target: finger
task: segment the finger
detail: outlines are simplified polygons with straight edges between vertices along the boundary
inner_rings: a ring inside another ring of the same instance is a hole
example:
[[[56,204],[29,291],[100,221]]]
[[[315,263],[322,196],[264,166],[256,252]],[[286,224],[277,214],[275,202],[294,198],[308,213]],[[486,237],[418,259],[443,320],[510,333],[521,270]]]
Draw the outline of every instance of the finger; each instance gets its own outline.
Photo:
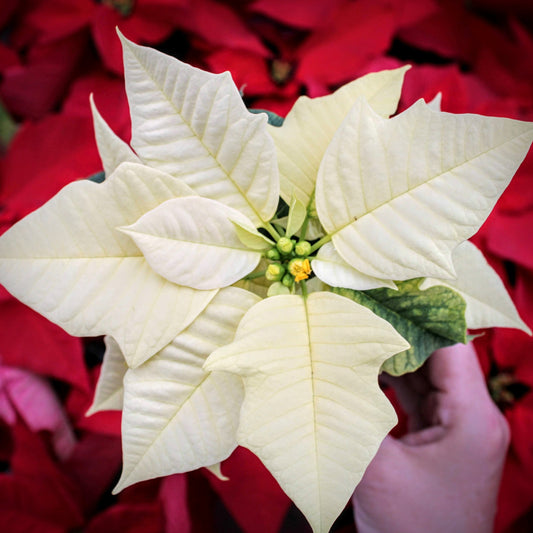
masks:
[[[436,350],[430,358],[428,367],[430,380],[435,388],[441,391],[463,396],[466,394],[470,396],[476,393],[486,394],[486,383],[478,361],[477,355],[472,344],[470,343],[465,345],[458,344]]]
[[[404,444],[408,446],[420,446],[436,442],[443,439],[446,435],[447,431],[445,427],[438,425],[440,426],[432,426],[424,429],[420,431],[409,433],[400,438],[400,441]]]

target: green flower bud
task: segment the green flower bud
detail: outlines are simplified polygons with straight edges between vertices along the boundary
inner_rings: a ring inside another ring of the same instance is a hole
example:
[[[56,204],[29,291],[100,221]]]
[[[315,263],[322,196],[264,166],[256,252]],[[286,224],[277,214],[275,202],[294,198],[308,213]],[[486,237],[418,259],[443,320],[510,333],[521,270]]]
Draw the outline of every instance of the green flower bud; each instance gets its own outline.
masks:
[[[286,273],[283,277],[281,281],[282,284],[286,287],[290,288],[293,286],[294,282],[294,278],[290,273]]]
[[[295,246],[295,252],[297,256],[305,257],[309,255],[311,252],[311,244],[307,241],[303,240],[298,242]]]
[[[266,258],[274,261],[278,261],[280,258],[280,254],[277,248],[273,247],[266,252]]]
[[[282,278],[285,273],[285,267],[278,263],[271,263],[267,268],[265,275],[266,279],[270,281],[278,281]]]
[[[285,237],[281,237],[278,241],[276,245],[277,249],[283,254],[286,255],[290,254],[293,250],[294,246],[294,242],[289,238]]]

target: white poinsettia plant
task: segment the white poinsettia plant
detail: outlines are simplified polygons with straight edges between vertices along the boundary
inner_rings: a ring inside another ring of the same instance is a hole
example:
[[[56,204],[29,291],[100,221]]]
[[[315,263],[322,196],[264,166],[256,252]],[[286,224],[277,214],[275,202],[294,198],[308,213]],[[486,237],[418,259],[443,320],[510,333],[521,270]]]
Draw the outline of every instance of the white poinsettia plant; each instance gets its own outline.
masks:
[[[320,99],[299,98],[285,120],[267,112],[248,111],[229,74],[213,75],[123,38],[127,93],[132,117],[131,147],[117,138],[93,106],[96,137],[106,176],[102,184],[86,179],[71,184],[0,237],[0,282],[16,297],[76,336],[106,335],[106,352],[92,410],[122,409],[123,471],[116,491],[141,480],[206,467],[220,475],[219,465],[239,444],[255,452],[317,532],[327,532],[347,502],[386,434],[396,423],[396,413],[377,384],[380,370],[397,375],[417,369],[437,347],[467,341],[467,328],[514,327],[528,331],[498,277],[469,239],[479,229],[525,156],[533,139],[533,124],[515,120],[440,112],[438,104],[420,101],[394,117],[406,68],[369,74]]]

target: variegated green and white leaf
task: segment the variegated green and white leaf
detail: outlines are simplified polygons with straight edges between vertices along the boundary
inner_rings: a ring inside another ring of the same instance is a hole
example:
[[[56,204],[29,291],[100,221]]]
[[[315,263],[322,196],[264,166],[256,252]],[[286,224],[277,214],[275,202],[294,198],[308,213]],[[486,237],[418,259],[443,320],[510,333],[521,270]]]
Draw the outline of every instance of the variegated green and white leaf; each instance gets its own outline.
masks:
[[[114,492],[142,480],[211,466],[227,458],[237,445],[236,436],[243,393],[241,378],[225,372],[208,372],[203,369],[204,360],[212,351],[232,341],[239,322],[246,311],[261,299],[242,289],[231,287],[219,291],[210,304],[184,332],[142,366],[129,370],[126,376],[122,429],[124,464],[122,476]]]
[[[423,290],[441,285],[451,288],[460,294],[467,304],[465,314],[467,326],[474,329],[493,327],[507,327],[520,329],[531,335],[531,330],[520,317],[501,279],[488,263],[481,252],[470,241],[466,241],[453,250],[452,259],[458,278],[454,280],[440,280],[432,278],[426,278],[419,287]]]
[[[216,75],[205,72],[155,50],[136,45],[121,36],[124,53],[126,87],[132,118],[132,146],[144,162],[183,180],[201,196],[217,200],[242,212],[258,227],[275,215],[279,194],[279,180],[273,141],[267,132],[267,117],[263,114],[253,114],[247,111],[241,97],[228,72]]]
[[[250,228],[251,232],[255,231],[253,225],[242,213],[219,202],[210,199],[198,197],[170,199],[144,215],[132,225],[120,229],[132,237],[155,272],[177,284],[201,290],[216,289],[231,285],[255,269],[261,258],[261,253],[247,248],[240,240],[233,222],[238,222],[241,226]]]
[[[214,296],[217,291],[199,291],[176,285],[162,278],[152,270],[131,238],[115,228],[129,224],[167,199],[194,194],[187,186],[171,176],[142,165],[123,163],[102,185],[86,180],[69,184],[48,202],[15,225],[0,238],[0,281],[14,296],[66,330],[69,334],[81,336],[113,335],[130,366],[137,366],[166,345],[200,313]]]
[[[333,287],[338,287],[347,288],[355,290],[365,290],[383,287],[396,288],[395,283],[391,280],[384,280],[368,276],[358,271],[345,262],[335,249],[332,243],[326,243],[320,248],[316,258],[311,261],[311,266],[317,277],[325,283]]]
[[[123,406],[123,380],[128,367],[120,348],[114,339],[108,335],[104,339],[106,348],[101,369],[92,404],[85,414],[88,416],[100,411],[111,410],[122,410]]]
[[[307,207],[311,201],[321,160],[336,130],[341,124],[357,98],[364,96],[376,112],[387,117],[395,112],[399,101],[404,75],[409,66],[398,69],[371,73],[345,85],[330,95],[313,99],[303,96],[299,98],[287,116],[281,127],[269,126],[269,131],[274,139],[279,162],[281,195],[285,202],[289,204],[293,195],[297,197]]]
[[[385,119],[376,114],[363,99],[359,99],[335,135],[322,161],[317,182],[316,204],[319,217],[340,255],[353,267],[368,275],[385,279],[403,280],[419,277],[453,278],[455,274],[450,252],[459,244],[476,232],[491,210],[525,156],[533,139],[533,124],[509,119],[470,115],[456,115],[434,111],[421,100],[393,119]]]
[[[93,123],[98,151],[103,165],[104,171],[107,176],[111,175],[121,163],[127,162],[138,163],[142,163],[139,159],[127,143],[126,143],[116,135],[103,118],[95,105],[93,96],[91,93],[90,101],[93,118]]]
[[[214,352],[206,362],[206,369],[228,371],[244,376],[245,399],[242,407],[238,441],[258,456],[310,522],[315,532],[327,532],[345,505],[382,440],[397,420],[395,412],[378,386],[377,375],[383,361],[394,354],[408,348],[408,344],[388,323],[365,308],[343,297],[331,293],[317,292],[305,299],[297,295],[275,296],[262,301],[248,311],[239,325],[234,342]]]

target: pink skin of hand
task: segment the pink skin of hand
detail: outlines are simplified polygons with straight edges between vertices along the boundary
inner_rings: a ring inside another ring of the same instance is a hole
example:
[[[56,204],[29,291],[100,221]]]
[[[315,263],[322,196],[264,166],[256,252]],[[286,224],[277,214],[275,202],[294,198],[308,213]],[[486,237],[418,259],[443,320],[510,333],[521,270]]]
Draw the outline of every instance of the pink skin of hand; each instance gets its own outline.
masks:
[[[510,434],[507,422],[490,398],[473,345],[457,345],[437,350],[420,371],[397,378],[388,378],[387,382],[393,387],[409,421],[409,432],[399,440],[387,436],[353,495],[354,512],[358,533],[489,533],[493,531],[497,497],[504,462],[510,439]]]

